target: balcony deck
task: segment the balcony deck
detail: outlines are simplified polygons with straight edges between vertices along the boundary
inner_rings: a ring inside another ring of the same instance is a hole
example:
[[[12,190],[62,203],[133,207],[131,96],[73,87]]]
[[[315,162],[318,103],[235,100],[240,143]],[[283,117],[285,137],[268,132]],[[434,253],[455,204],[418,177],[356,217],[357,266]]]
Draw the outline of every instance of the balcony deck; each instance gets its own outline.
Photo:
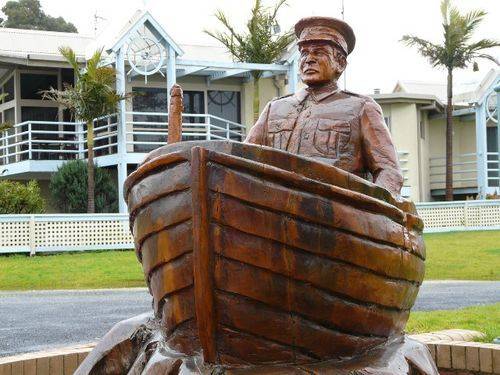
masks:
[[[0,173],[2,177],[32,178],[38,175],[54,172],[66,161],[76,159],[85,159],[87,155],[86,143],[87,139],[87,130],[84,122],[63,122],[28,121],[17,124],[7,131],[3,132],[0,137]],[[168,114],[155,112],[127,112],[124,146],[124,155],[119,154],[119,147],[118,120],[115,114],[94,120],[95,160],[100,167],[112,166],[124,161],[128,164],[136,164],[142,161],[147,153],[160,146],[165,145],[168,134],[167,128]],[[183,140],[232,140],[241,141],[245,138],[246,130],[245,126],[210,114],[183,114],[183,121],[182,134]]]

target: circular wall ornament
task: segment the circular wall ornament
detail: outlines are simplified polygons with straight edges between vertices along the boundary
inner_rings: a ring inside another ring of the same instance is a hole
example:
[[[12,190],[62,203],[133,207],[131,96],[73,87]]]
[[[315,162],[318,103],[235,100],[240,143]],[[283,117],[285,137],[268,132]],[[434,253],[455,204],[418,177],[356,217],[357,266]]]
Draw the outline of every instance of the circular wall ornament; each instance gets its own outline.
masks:
[[[499,118],[498,114],[497,99],[497,95],[498,95],[494,90],[488,94],[485,101],[485,105],[487,120],[490,120],[495,123],[498,123],[498,118]]]
[[[129,41],[127,52],[127,57],[132,70],[144,76],[147,83],[147,76],[157,73],[162,68],[165,57],[164,49],[158,42],[146,36],[137,36]]]

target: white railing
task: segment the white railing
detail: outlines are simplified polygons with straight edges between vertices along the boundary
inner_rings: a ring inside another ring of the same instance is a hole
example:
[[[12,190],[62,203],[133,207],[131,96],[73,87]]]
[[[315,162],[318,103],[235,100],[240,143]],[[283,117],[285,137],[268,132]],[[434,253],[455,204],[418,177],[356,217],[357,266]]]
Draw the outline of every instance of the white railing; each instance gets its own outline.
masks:
[[[38,252],[92,250],[117,249],[130,249],[134,247],[132,237],[130,233],[128,215],[124,214],[41,214],[37,215],[0,215],[0,253],[27,252],[34,254]]]
[[[487,171],[488,187],[500,187],[500,152],[487,152]]]
[[[135,246],[129,228],[129,219],[127,214],[41,214],[39,215],[0,215],[0,253],[9,253],[24,252],[32,254],[43,252],[55,252],[89,250],[124,249],[131,249]],[[425,232],[461,231],[470,230],[500,230],[500,200],[433,202],[416,204],[417,210],[425,225]]]
[[[467,154],[454,155],[453,160],[453,184],[454,188],[477,186],[477,157],[476,153],[465,153]],[[438,157],[431,157],[429,160],[429,172],[431,189],[439,189],[445,187],[446,169],[446,156],[440,156]]]
[[[86,125],[82,122],[67,122],[27,121],[15,125],[11,129],[0,133],[0,166],[27,160],[59,160],[82,159],[87,157],[86,141],[87,137]],[[155,112],[127,112],[127,131],[127,152],[148,152],[166,143],[168,114]],[[183,140],[224,140],[229,139],[239,141],[244,140],[246,129],[243,125],[208,114],[183,114],[184,121],[182,132]],[[94,149],[96,157],[118,153],[118,116],[114,114],[94,120]]]
[[[419,216],[423,219],[426,232],[458,231],[471,230],[500,230],[500,200],[470,200],[468,201],[436,202],[417,203],[416,205]]]
[[[126,112],[127,120],[127,152],[148,152],[158,147],[166,144],[166,140],[168,136],[168,113],[162,112]],[[210,114],[183,114],[182,137],[183,141],[196,140],[229,140],[241,141],[244,139],[246,132],[245,126]]]

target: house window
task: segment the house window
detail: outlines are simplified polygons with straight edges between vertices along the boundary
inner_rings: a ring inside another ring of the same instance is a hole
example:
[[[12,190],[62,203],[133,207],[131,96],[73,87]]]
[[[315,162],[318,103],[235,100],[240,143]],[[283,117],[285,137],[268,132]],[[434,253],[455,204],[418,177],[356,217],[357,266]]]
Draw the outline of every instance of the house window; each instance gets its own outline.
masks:
[[[392,130],[391,125],[391,117],[384,117],[384,121],[390,132]]]
[[[21,99],[30,99],[41,100],[42,96],[41,91],[45,90],[49,90],[51,87],[56,88],[58,87],[57,75],[37,74],[21,73]]]
[[[226,120],[239,123],[241,122],[241,112],[240,93],[235,91],[208,91],[208,113]],[[224,129],[228,125],[224,121],[213,119],[214,124]],[[241,137],[235,134],[231,134],[230,138],[241,142]],[[229,125],[229,130],[239,131],[240,129],[233,125]],[[218,135],[221,136],[226,136],[225,131],[220,131]]]
[[[425,122],[422,120],[420,120],[419,123],[419,128],[420,138],[425,140],[425,135],[426,137],[425,130]]]
[[[7,94],[6,99],[5,97],[4,102],[8,102],[13,100],[15,99],[14,92],[14,77],[12,77],[8,80],[7,80],[3,86],[2,90],[4,94]]]
[[[167,88],[142,88],[137,87],[133,88],[134,95],[133,102],[133,112],[157,112],[164,113],[168,111],[167,92]],[[146,131],[150,132],[154,131],[163,132],[166,130],[166,125],[168,120],[165,115],[139,114],[134,114],[133,119],[134,122],[140,122],[141,124],[134,124],[134,131]],[[184,91],[183,99],[184,105],[184,113],[200,114],[204,114],[204,93],[201,91]],[[156,135],[152,134],[144,135],[134,135],[134,142],[166,142],[164,133]],[[148,152],[159,146],[157,144],[139,144],[134,144],[134,152]],[[183,117],[184,123],[204,123],[206,119],[199,117]],[[145,124],[150,121],[152,124]],[[189,140],[196,139],[191,137]],[[153,124],[159,122],[160,124]]]

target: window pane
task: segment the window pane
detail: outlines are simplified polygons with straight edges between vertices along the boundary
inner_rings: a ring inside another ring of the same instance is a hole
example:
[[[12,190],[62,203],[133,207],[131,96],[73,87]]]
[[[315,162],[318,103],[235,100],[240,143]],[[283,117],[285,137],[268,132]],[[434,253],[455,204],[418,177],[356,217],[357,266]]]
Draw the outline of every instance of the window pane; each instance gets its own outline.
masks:
[[[58,108],[34,107],[27,107],[23,106],[21,110],[21,122],[28,121],[58,121]]]
[[[226,120],[239,123],[241,122],[240,97],[240,93],[233,91],[208,91],[208,113]],[[226,122],[213,119],[214,124],[224,128],[226,127]],[[241,137],[231,133],[230,138],[235,140],[242,141]],[[229,130],[239,131],[239,128],[233,125],[229,125]],[[218,135],[225,136],[225,132],[221,131]]]
[[[73,69],[62,69],[61,71],[61,75],[63,86],[64,88],[64,84],[68,84],[72,86],[74,85],[74,73]]]
[[[4,102],[7,102],[11,101],[15,99],[14,92],[14,77],[12,77],[4,84],[3,88],[3,92],[7,94],[6,99],[5,97]]]
[[[139,124],[134,123],[133,128],[133,132],[147,132],[152,133],[157,132],[160,134],[134,134],[133,138],[134,142],[145,142],[141,144],[134,144],[134,152],[149,152],[158,147],[160,142],[165,142],[166,138],[166,125],[168,120],[165,115],[139,115],[135,114],[133,117],[133,122],[140,122]],[[141,88],[135,87],[132,89],[134,94],[133,99],[133,112],[167,112],[167,88]],[[146,142],[155,142],[153,145]]]
[[[240,122],[240,93],[233,91],[208,91],[208,113],[235,122]]]
[[[15,124],[15,110],[14,108],[10,108],[4,111],[4,118],[5,122],[7,122],[13,125]]]
[[[203,114],[205,110],[204,105],[204,93],[201,91],[184,91],[183,95],[184,113],[191,114]],[[188,116],[183,118],[184,123],[204,123],[204,118],[200,117],[190,117]]]
[[[42,90],[47,90],[51,87],[57,88],[57,75],[34,74],[30,74],[24,73],[21,76],[21,99],[42,99],[40,92]]]

